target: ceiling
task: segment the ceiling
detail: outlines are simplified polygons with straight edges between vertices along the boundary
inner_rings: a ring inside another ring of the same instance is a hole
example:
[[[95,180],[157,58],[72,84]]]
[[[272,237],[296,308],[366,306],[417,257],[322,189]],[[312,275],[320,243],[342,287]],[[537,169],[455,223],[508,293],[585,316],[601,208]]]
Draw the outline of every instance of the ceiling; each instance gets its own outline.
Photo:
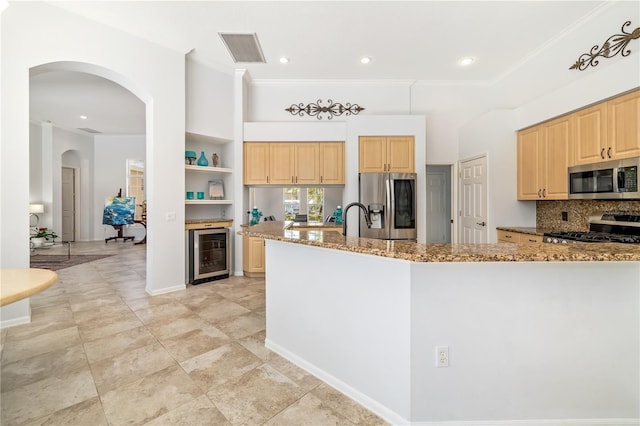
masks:
[[[246,68],[254,80],[268,79],[291,80],[403,80],[446,84],[471,82],[492,84],[509,74],[537,51],[602,6],[605,1],[265,1],[79,1],[51,3],[64,9],[188,55],[189,59],[230,74],[237,68]],[[31,118],[36,121],[49,120],[62,127],[74,129],[88,127],[107,134],[144,133],[144,105],[127,91],[112,83],[97,77],[57,71],[31,76]],[[234,63],[218,32],[237,33],[257,33],[267,63]],[[458,65],[458,59],[470,55],[477,60],[466,68]],[[371,62],[365,65],[360,62],[362,56],[371,57]],[[286,65],[279,62],[283,55],[291,60]],[[80,121],[79,114],[86,114],[89,119]]]

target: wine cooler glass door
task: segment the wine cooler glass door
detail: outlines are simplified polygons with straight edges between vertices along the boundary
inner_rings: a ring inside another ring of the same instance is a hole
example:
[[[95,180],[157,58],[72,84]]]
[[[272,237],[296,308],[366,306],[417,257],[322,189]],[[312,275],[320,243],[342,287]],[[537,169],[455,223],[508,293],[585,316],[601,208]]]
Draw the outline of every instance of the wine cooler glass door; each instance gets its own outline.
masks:
[[[191,257],[190,271],[190,282],[194,283],[200,280],[206,281],[211,279],[224,278],[228,277],[230,268],[229,261],[230,256],[229,237],[229,231],[226,227],[221,229],[193,230],[190,235],[191,245],[190,250],[193,254]]]

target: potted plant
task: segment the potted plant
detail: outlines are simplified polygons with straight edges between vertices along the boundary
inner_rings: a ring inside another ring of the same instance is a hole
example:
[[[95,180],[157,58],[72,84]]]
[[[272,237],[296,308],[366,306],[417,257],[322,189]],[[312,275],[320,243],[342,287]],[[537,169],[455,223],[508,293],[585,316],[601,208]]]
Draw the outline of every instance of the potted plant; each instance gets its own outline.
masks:
[[[34,247],[38,247],[43,245],[50,240],[54,243],[56,238],[58,238],[57,234],[53,231],[49,230],[45,227],[41,227],[39,228],[35,228],[35,232],[30,236],[30,240]]]

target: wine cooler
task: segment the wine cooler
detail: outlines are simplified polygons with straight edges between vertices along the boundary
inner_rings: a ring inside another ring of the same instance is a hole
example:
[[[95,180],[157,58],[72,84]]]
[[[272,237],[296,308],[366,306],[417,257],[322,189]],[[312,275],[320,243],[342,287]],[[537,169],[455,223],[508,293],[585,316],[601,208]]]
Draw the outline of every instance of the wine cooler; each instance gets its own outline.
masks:
[[[190,284],[199,284],[205,282],[229,277],[230,269],[230,251],[229,228],[219,228],[215,229],[203,229],[189,230],[188,243],[189,259],[188,270],[189,268],[188,280]]]

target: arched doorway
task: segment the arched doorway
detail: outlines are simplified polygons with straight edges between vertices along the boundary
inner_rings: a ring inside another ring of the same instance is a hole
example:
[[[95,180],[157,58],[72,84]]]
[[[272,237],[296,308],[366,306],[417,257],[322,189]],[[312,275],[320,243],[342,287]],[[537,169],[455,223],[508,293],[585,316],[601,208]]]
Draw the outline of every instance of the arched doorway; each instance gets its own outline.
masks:
[[[125,196],[127,183],[126,160],[132,157],[145,159],[146,155],[146,105],[140,98],[119,83],[102,76],[113,74],[106,70],[80,63],[60,62],[31,68],[29,81],[30,93],[30,154],[40,157],[29,163],[39,166],[37,172],[30,172],[30,193],[48,206],[45,223],[62,234],[65,241],[86,241],[101,240],[113,229],[101,225],[102,209],[105,197],[114,195],[121,189]]]

